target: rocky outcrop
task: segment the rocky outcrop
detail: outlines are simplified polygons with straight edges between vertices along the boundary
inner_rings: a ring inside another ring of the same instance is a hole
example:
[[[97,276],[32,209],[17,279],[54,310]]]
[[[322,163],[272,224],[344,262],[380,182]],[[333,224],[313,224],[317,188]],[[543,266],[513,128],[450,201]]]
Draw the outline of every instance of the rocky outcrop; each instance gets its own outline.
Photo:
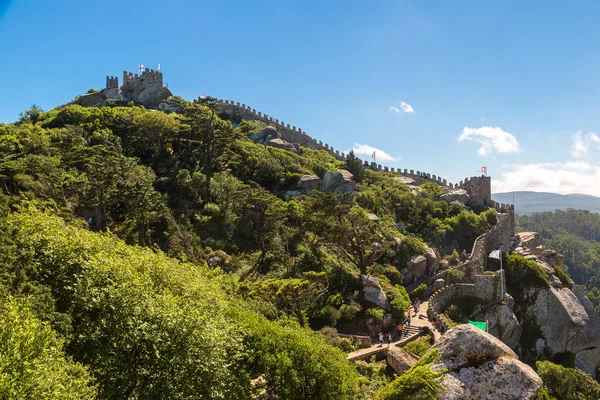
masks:
[[[249,139],[253,142],[259,144],[264,144],[266,140],[280,137],[276,129],[270,126],[267,126],[267,127],[258,132],[255,133],[250,135]]]
[[[494,400],[498,399],[509,400],[524,400],[535,399],[539,390],[542,385],[542,381],[532,368],[518,360],[513,358],[500,358],[493,361],[486,362],[478,366],[468,367],[455,371],[447,373],[440,383],[447,389],[438,398],[444,400]]]
[[[296,143],[290,143],[280,138],[274,138],[267,140],[264,144],[267,146],[278,148],[292,152],[296,154],[300,154],[301,150],[300,151],[300,146]]]
[[[406,177],[402,176],[404,177],[395,177],[393,178],[394,180],[407,185],[417,185],[417,182],[413,179],[409,177]]]
[[[102,105],[108,98],[108,97],[104,90],[94,93],[90,93],[79,96],[76,100],[73,101],[74,104],[78,104],[84,107],[98,107]]]
[[[466,205],[470,202],[470,197],[466,190],[462,189],[454,189],[449,191],[441,196],[440,197],[441,200],[444,200],[448,202],[457,201]]]
[[[518,347],[522,332],[522,328],[510,306],[504,304],[500,304],[486,309],[474,315],[473,314],[473,319],[479,321],[487,321],[488,325],[488,332],[513,349]]]
[[[418,280],[425,276],[427,269],[427,258],[421,255],[413,255],[408,263],[407,270],[403,274],[405,284],[409,284],[416,280]]]
[[[314,175],[303,175],[299,180],[297,184],[297,189],[302,192],[306,194],[310,194],[314,190],[319,190],[321,186],[321,180],[318,176]]]
[[[167,112],[167,113],[172,112],[180,113],[183,112],[184,106],[179,103],[172,101],[163,101],[158,105],[158,109]]]
[[[372,276],[366,275],[361,275],[360,277],[362,285],[362,290],[364,294],[366,300],[382,308],[387,311],[391,311],[391,306],[384,291],[383,290],[380,285],[378,278]]]
[[[325,172],[322,184],[321,191],[331,193],[337,195],[348,193],[354,193],[356,185],[353,179],[353,175],[347,170],[340,169],[336,172],[330,171]]]
[[[519,235],[522,246],[523,247],[530,248],[534,248],[540,246],[539,233],[535,232],[519,232],[518,235]]]
[[[128,92],[124,91],[122,92],[123,100],[126,102],[132,100],[139,103],[151,108],[157,108],[161,102],[172,96],[172,94],[167,87],[159,86],[149,86],[144,88],[138,92]]]
[[[427,265],[426,269],[428,274],[432,275],[436,273],[439,269],[440,267],[440,263],[434,250],[429,247],[425,247],[425,253],[424,255],[427,261]]]
[[[539,342],[539,349],[552,355],[565,352],[571,352],[576,353],[586,347],[579,341],[575,340],[585,326],[588,319],[588,314],[577,298],[569,288],[530,288],[525,290],[524,301],[526,308],[526,314],[533,316],[543,335],[543,341]]]
[[[402,374],[412,367],[418,360],[418,357],[411,353],[399,347],[391,346],[387,353],[387,362],[394,371],[400,375]]]
[[[543,382],[532,368],[518,360],[516,354],[505,344],[493,336],[470,325],[460,325],[449,330],[431,349],[439,351],[440,359],[432,364],[430,368],[435,371],[447,370],[443,377],[441,383],[445,388],[439,395],[439,399],[447,400],[462,399],[534,399]]]

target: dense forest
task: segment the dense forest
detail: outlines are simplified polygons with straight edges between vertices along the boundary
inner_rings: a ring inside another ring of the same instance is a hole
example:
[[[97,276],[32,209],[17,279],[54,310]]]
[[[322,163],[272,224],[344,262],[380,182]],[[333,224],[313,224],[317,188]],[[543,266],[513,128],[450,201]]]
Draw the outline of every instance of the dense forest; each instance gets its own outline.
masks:
[[[590,213],[590,211],[569,209],[564,211],[534,213],[530,216],[517,216],[518,229],[522,231],[532,231],[539,232],[541,242],[548,248],[553,249],[565,256],[565,263],[568,272],[575,283],[586,285],[588,296],[596,309],[600,312],[600,214]]]
[[[390,173],[377,173],[363,168],[362,162],[351,153],[343,163],[324,151],[303,150],[301,154],[253,143],[248,137],[266,126],[253,120],[235,125],[220,116],[212,98],[191,102],[175,98],[185,108],[181,114],[150,110],[129,103],[91,109],[73,105],[45,112],[34,106],[12,124],[0,124],[0,337],[0,398],[163,398],[248,399],[268,387],[271,395],[284,399],[343,399],[404,398],[405,393],[429,393],[435,382],[418,375],[419,368],[399,378],[378,363],[354,365],[344,359],[355,344],[326,332],[366,332],[368,324],[379,324],[384,312],[361,298],[359,274],[377,275],[391,304],[394,320],[403,319],[411,299],[401,281],[410,255],[423,254],[427,245],[444,258],[457,249],[470,248],[475,238],[496,222],[495,209],[476,213],[458,203],[438,200],[444,189],[430,182],[412,189]],[[340,195],[317,191],[301,196],[287,196],[304,174],[322,176],[342,168],[353,173],[357,191]]]

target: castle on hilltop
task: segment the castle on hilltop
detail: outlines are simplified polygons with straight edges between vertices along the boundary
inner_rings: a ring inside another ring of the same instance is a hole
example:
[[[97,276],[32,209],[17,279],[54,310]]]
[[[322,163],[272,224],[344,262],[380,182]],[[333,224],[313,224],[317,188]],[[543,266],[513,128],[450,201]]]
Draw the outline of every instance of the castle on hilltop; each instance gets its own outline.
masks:
[[[123,77],[122,86],[119,88],[119,79],[115,76],[106,76],[106,88],[96,93],[91,93],[83,95],[73,102],[87,107],[102,106],[109,100],[120,100],[124,102],[134,101],[143,105],[149,108],[159,108],[160,104],[173,94],[170,91],[163,83],[163,75],[161,71],[153,70],[149,68],[145,68],[141,74],[136,74],[127,71],[123,71]]]

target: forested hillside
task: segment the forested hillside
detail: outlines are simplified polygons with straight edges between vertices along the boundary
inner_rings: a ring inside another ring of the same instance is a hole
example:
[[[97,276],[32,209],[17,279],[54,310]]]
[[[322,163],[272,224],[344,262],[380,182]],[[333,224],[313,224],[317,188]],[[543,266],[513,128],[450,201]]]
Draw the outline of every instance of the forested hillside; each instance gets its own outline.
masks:
[[[565,256],[565,263],[568,268],[568,272],[575,283],[585,285],[588,292],[588,297],[593,303],[596,309],[600,311],[600,214],[595,214],[588,211],[571,209],[563,211],[535,213],[530,216],[517,216],[517,222],[521,231],[535,231],[540,233],[542,243],[547,247],[555,250]]]
[[[33,378],[12,380],[10,373],[0,378],[0,393],[21,397],[43,396],[60,380],[65,383],[53,398],[129,398],[174,398],[241,399],[260,391],[265,381],[272,394],[287,399],[368,399],[392,377],[376,367],[357,368],[347,362],[341,349],[349,350],[353,344],[312,332],[326,326],[352,332],[365,332],[367,323],[383,319],[383,312],[360,297],[359,273],[377,275],[392,307],[392,316],[400,320],[408,307],[409,297],[402,284],[402,273],[411,255],[422,253],[427,244],[443,256],[457,248],[471,248],[474,239],[495,222],[495,209],[476,214],[457,202],[440,201],[441,188],[431,183],[412,190],[390,173],[376,173],[362,168],[361,161],[352,155],[343,163],[323,151],[302,150],[302,155],[253,143],[247,136],[266,127],[263,123],[243,121],[237,129],[217,115],[211,99],[191,103],[177,98],[186,111],[170,114],[133,105],[93,108],[70,106],[45,112],[33,107],[14,124],[0,124],[1,239],[0,254],[3,320],[19,315],[25,326],[23,334],[11,339],[34,346],[32,353],[16,362],[12,357],[1,358],[3,372],[30,364]],[[286,196],[304,174],[322,176],[341,167],[353,173],[357,191],[340,195],[314,190],[310,195]],[[3,323],[4,336],[11,325]]]

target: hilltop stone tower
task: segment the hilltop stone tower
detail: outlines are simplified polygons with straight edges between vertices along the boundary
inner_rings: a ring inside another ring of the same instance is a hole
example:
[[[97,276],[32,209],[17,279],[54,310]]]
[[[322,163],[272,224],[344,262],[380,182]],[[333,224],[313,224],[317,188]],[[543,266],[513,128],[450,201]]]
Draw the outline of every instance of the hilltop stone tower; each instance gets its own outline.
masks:
[[[108,100],[121,100],[125,102],[134,101],[143,105],[149,108],[159,108],[159,105],[172,95],[169,89],[163,85],[163,76],[162,72],[146,68],[140,75],[125,71],[123,73],[123,85],[119,88],[119,79],[115,76],[106,76],[106,88],[98,92],[85,94],[78,97],[73,103],[88,107],[99,107],[105,105]]]
[[[140,75],[125,71],[123,71],[123,84],[121,88],[121,93],[125,101],[133,100],[143,104],[149,107],[156,107],[164,100],[173,95],[168,88],[164,87],[163,82],[163,76],[162,72],[146,68]],[[114,81],[107,79],[107,89],[109,89],[109,84],[114,85]]]

